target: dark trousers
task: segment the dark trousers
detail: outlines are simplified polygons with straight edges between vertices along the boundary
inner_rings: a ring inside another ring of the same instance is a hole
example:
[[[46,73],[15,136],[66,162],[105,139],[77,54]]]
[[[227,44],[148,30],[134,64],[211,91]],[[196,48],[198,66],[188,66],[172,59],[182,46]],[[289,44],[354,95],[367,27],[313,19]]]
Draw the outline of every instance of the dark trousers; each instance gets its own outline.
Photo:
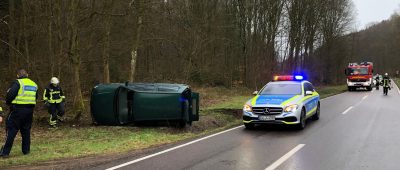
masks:
[[[65,112],[64,106],[64,102],[60,102],[62,103],[50,103],[48,109],[49,114],[51,115],[52,121],[57,120],[57,116],[63,116]]]
[[[384,87],[383,90],[383,92],[386,96],[388,93],[389,87]]]
[[[7,118],[6,123],[6,141],[3,147],[2,148],[1,155],[9,155],[10,152],[13,145],[14,139],[19,130],[20,131],[22,138],[22,152],[27,155],[30,151],[30,145],[31,141],[30,136],[30,132],[32,124],[33,112],[33,107],[29,106],[25,107],[19,106],[12,106],[11,111]]]

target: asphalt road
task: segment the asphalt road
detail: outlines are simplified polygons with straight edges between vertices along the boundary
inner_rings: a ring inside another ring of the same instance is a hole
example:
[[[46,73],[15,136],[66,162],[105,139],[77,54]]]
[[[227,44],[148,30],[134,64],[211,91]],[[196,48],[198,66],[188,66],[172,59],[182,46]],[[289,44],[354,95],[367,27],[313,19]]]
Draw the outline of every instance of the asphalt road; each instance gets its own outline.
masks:
[[[368,91],[348,92],[327,98],[321,101],[321,119],[317,121],[308,121],[306,129],[300,131],[284,126],[261,126],[254,130],[247,130],[242,126],[208,137],[170,148],[136,158],[128,158],[92,167],[94,169],[136,169],[140,170],[149,169],[171,169],[175,170],[184,169],[250,169],[254,170],[273,169],[304,169],[308,170],[335,169],[399,169],[400,151],[400,120],[400,93],[396,87],[390,91],[388,96],[382,96],[382,88],[378,91],[366,92]]]

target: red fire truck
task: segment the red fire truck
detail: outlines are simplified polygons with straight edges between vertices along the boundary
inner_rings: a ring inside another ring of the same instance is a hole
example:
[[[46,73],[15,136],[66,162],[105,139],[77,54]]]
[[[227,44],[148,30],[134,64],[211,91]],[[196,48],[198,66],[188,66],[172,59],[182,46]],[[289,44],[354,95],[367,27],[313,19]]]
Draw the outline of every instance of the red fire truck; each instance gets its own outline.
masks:
[[[348,67],[346,68],[345,73],[347,77],[347,82],[348,90],[350,91],[354,91],[358,88],[366,87],[365,88],[369,91],[373,90],[372,89],[373,83],[373,63],[371,62],[363,62],[359,64],[357,63],[349,63]]]

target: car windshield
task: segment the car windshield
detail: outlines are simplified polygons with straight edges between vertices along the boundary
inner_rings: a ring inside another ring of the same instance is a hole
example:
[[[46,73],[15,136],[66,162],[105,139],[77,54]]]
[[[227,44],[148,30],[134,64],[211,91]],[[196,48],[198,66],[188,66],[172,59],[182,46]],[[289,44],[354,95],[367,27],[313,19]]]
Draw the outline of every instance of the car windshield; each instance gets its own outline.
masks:
[[[367,75],[368,73],[368,68],[348,68],[348,72],[347,70],[348,75]]]
[[[299,84],[269,84],[261,91],[260,95],[294,95],[301,94],[301,85]]]

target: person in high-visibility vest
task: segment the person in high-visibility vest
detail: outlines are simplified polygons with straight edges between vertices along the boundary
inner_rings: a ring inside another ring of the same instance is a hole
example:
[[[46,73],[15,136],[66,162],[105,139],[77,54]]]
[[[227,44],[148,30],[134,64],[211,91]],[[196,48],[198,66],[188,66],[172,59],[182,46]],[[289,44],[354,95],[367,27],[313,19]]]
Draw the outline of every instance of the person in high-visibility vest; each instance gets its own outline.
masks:
[[[388,77],[388,73],[385,73],[385,76],[383,78],[381,83],[382,83],[383,89],[383,91],[384,89],[383,94],[386,95],[388,94],[388,90],[391,90],[391,80],[389,76]]]
[[[56,127],[58,121],[62,121],[62,117],[65,113],[64,104],[65,97],[61,87],[59,85],[59,79],[55,77],[52,77],[50,81],[50,85],[44,90],[43,99],[45,101],[45,105],[48,107],[48,111],[50,115],[49,121],[49,125],[52,127]]]
[[[0,156],[4,158],[8,157],[10,153],[15,137],[20,130],[22,138],[22,151],[24,155],[29,154],[30,150],[30,145],[31,141],[30,136],[30,132],[32,124],[33,113],[37,98],[37,93],[38,87],[35,82],[28,78],[28,74],[26,70],[20,68],[17,73],[17,80],[13,82],[10,88],[8,89],[6,99],[6,103],[10,108],[10,112],[6,120],[6,139],[5,143],[2,147],[0,152]]]

